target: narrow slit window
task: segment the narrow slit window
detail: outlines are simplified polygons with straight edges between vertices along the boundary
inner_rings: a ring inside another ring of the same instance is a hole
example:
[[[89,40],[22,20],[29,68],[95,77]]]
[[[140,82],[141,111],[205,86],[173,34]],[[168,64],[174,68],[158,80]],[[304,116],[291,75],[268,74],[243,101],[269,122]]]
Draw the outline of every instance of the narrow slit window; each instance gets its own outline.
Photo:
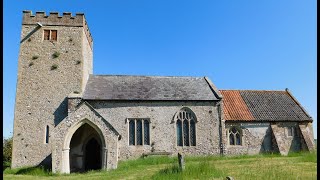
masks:
[[[44,40],[50,40],[50,30],[44,30]]]
[[[144,121],[144,145],[150,145],[149,134],[149,121],[145,120]]]
[[[178,146],[183,146],[182,135],[182,122],[179,120],[178,119],[176,123],[177,129],[177,142]]]
[[[195,124],[194,120],[191,120],[190,123],[190,142],[192,146],[195,146],[196,145],[195,130]]]
[[[292,137],[294,134],[294,127],[288,127],[288,136]]]
[[[189,146],[189,125],[187,120],[184,120],[183,124],[184,138],[184,144],[185,146]]]
[[[142,145],[142,124],[141,120],[138,120],[137,123],[137,132],[136,134],[137,138],[137,142],[136,140],[137,144],[138,145]]]
[[[56,41],[57,41],[57,30],[51,30],[51,40]]]
[[[49,127],[47,124],[46,128],[45,139],[45,143],[48,144],[49,142]]]
[[[132,119],[129,123],[129,145],[135,145],[135,121],[132,121]]]

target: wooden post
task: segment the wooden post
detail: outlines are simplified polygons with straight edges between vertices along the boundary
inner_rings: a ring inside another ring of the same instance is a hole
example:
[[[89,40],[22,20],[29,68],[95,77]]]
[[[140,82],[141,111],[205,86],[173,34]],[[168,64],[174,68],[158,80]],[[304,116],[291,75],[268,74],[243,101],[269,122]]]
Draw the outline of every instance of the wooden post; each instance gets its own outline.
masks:
[[[178,153],[179,169],[180,168],[182,170],[186,169],[185,168],[184,158],[182,154]]]

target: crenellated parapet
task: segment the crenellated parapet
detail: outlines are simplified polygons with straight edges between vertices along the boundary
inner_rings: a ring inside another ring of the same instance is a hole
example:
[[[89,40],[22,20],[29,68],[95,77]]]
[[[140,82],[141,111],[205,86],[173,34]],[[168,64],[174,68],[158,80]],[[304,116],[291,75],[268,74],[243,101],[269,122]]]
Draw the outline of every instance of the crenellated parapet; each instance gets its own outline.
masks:
[[[44,26],[68,26],[79,27],[83,27],[88,40],[91,47],[92,49],[92,46],[93,40],[86,21],[85,18],[84,13],[78,13],[74,16],[69,12],[64,12],[61,17],[58,12],[50,12],[48,16],[44,11],[37,11],[35,15],[31,13],[33,12],[32,11],[26,10],[24,11],[23,12],[23,17],[22,24],[25,25],[33,25],[39,23]]]

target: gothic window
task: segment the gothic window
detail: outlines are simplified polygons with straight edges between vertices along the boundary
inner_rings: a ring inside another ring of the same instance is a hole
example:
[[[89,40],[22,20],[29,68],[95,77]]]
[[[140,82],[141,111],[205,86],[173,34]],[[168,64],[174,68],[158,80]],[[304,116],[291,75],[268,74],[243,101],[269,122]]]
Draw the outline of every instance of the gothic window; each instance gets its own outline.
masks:
[[[150,129],[149,124],[150,124],[149,120],[145,119],[128,119],[129,123],[129,145],[150,145]]]
[[[58,41],[57,40],[57,30],[44,30],[44,40]]]
[[[177,146],[196,146],[196,118],[194,114],[191,110],[187,108],[182,108],[177,114],[175,118],[176,119],[176,123],[177,141]]]
[[[232,145],[242,145],[241,136],[242,138],[241,130],[238,129],[240,128],[232,127],[229,130],[229,144]]]

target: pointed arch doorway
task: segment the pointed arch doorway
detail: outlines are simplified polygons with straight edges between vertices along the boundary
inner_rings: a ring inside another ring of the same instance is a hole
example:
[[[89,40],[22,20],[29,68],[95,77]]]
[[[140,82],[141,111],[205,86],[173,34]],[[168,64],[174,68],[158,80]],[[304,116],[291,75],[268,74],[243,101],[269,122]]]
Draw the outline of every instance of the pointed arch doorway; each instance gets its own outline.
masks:
[[[105,160],[105,153],[106,155],[104,139],[99,129],[92,124],[87,123],[83,122],[73,128],[72,136],[70,136],[70,140],[68,152],[67,151],[69,158],[65,160],[69,160],[69,163],[66,164],[67,165],[69,164],[69,172],[83,172],[87,171],[92,170],[104,169],[103,165]]]

